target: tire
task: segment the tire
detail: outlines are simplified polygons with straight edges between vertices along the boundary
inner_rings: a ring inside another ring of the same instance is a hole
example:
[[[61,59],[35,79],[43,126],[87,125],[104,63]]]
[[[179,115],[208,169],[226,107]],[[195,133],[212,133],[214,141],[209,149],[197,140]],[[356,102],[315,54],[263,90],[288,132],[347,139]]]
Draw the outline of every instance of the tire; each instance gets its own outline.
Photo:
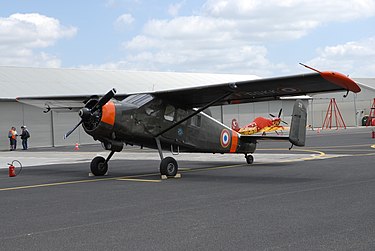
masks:
[[[160,164],[160,171],[161,175],[172,176],[176,176],[176,175],[178,171],[178,165],[175,159],[171,157],[167,157],[163,159]]]
[[[92,160],[90,165],[91,173],[95,175],[96,176],[102,176],[106,174],[108,170],[108,165],[105,161],[104,157],[98,156]]]
[[[253,156],[252,155],[248,155],[245,157],[246,159],[247,164],[250,164],[248,165],[253,164],[254,160]]]

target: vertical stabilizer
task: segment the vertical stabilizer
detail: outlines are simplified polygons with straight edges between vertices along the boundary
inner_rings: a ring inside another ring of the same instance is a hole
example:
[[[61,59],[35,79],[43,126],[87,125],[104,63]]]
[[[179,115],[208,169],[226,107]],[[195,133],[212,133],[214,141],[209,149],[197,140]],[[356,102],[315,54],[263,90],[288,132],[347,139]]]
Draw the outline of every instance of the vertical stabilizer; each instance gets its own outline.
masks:
[[[294,145],[299,146],[305,146],[306,134],[307,114],[307,110],[305,106],[302,101],[303,100],[297,100],[294,105],[291,124],[289,137],[289,141]]]

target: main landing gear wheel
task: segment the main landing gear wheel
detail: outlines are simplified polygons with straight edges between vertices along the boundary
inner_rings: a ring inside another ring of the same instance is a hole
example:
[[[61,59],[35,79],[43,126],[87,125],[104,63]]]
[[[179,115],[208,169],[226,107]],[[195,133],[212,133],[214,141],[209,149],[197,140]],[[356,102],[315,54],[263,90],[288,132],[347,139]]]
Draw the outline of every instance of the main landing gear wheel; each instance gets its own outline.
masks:
[[[163,159],[162,160],[160,164],[160,171],[161,175],[164,175],[172,177],[176,176],[176,175],[178,171],[178,165],[175,159],[171,157],[167,157]]]
[[[247,164],[250,164],[248,165],[253,164],[254,160],[253,156],[251,155],[247,155],[245,156]]]
[[[108,165],[106,162],[104,157],[98,156],[91,161],[91,162],[90,166],[92,174],[93,174],[96,176],[102,176],[106,174],[108,170]]]

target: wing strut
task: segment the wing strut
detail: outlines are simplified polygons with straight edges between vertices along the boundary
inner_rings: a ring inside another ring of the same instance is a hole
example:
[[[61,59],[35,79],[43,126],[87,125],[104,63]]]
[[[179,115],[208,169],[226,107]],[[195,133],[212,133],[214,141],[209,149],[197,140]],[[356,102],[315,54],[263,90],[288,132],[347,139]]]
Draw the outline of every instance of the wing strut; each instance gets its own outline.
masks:
[[[194,116],[211,106],[215,103],[219,101],[232,94],[232,92],[229,92],[224,95],[223,95],[216,99],[204,106],[196,110],[196,111],[184,118],[167,128],[155,135],[153,136],[156,138],[172,129],[177,126]],[[229,87],[232,88],[236,88],[235,84]]]

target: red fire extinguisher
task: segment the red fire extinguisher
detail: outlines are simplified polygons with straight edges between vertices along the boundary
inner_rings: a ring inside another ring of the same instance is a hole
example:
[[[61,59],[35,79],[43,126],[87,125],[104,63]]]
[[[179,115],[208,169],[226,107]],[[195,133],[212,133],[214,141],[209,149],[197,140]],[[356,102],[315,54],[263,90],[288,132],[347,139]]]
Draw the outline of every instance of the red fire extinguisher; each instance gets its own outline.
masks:
[[[7,163],[9,164],[9,177],[15,177],[16,175],[15,170],[15,166],[12,164]]]
[[[14,160],[10,163],[8,163],[9,167],[9,177],[14,177],[16,176],[21,172],[22,168],[22,164],[17,160]],[[14,164],[16,163],[19,168],[20,166],[18,173],[16,173],[16,168]]]

